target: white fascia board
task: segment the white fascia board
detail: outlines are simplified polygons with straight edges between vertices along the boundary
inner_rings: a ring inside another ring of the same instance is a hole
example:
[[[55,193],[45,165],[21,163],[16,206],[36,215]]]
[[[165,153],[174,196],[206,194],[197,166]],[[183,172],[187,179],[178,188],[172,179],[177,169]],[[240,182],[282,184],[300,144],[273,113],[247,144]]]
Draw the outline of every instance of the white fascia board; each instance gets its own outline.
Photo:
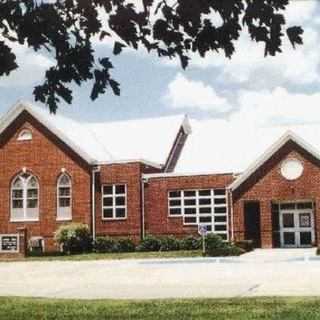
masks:
[[[21,103],[20,101],[15,104],[1,117],[0,122],[0,134],[9,126],[24,109],[22,102]]]
[[[56,135],[60,139],[69,146],[69,147],[90,164],[96,164],[96,161],[85,152],[76,145],[62,132],[36,112],[35,112],[30,104],[26,102],[19,101],[1,118],[0,123],[0,134],[24,111],[26,111],[32,115],[36,119],[50,131]]]
[[[164,165],[143,159],[122,159],[124,160],[119,160],[103,161],[99,161],[95,163],[98,165],[107,165],[118,164],[135,163],[139,162],[140,163],[160,169],[162,169]]]
[[[225,175],[234,175],[234,173],[226,172],[228,173],[223,173],[205,172],[199,172],[191,173],[193,172],[183,173],[178,173],[172,172],[170,173],[160,173],[148,174],[144,174],[141,176],[145,179],[159,178],[172,177],[181,177],[200,176],[204,176]]]
[[[188,115],[186,114],[184,117],[182,124],[182,128],[183,128],[185,134],[189,134],[188,135],[192,133],[192,130],[191,123],[190,123]]]
[[[234,182],[230,184],[228,188],[232,190],[236,189],[245,181],[269,159],[286,143],[291,140],[297,144],[311,154],[316,158],[320,160],[320,154],[316,149],[293,132],[288,130],[284,135],[266,150],[257,160],[244,171],[244,173],[239,176]]]
[[[191,125],[187,114],[185,115],[184,116],[183,121],[177,134],[175,142],[172,147],[166,161],[164,171],[167,171],[167,169],[172,159],[175,154],[178,143],[179,145],[179,140],[180,140],[182,136],[181,135],[180,130],[182,127],[184,135],[188,135],[192,133]]]

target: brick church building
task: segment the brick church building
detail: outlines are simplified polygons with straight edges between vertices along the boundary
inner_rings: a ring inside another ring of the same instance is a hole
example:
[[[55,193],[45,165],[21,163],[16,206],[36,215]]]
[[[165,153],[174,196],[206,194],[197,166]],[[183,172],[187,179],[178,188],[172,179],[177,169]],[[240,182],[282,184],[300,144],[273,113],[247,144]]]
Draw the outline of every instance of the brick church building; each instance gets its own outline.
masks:
[[[320,233],[320,153],[299,136],[289,130],[272,141],[252,140],[258,148],[265,148],[257,158],[245,163],[252,149],[243,149],[234,136],[219,134],[219,128],[204,127],[184,116],[174,116],[137,120],[100,123],[79,122],[60,115],[50,115],[48,111],[25,102],[19,102],[0,119],[0,234],[15,233],[18,228],[27,227],[29,239],[41,238],[45,251],[55,250],[54,233],[60,225],[72,222],[81,222],[89,225],[93,237],[104,235],[117,237],[126,236],[139,240],[147,234],[184,236],[197,233],[199,224],[206,224],[208,232],[213,232],[228,240],[253,239],[257,247],[306,247],[318,244]],[[320,141],[316,131],[309,135],[314,141]],[[236,166],[236,161],[245,162],[243,171]]]

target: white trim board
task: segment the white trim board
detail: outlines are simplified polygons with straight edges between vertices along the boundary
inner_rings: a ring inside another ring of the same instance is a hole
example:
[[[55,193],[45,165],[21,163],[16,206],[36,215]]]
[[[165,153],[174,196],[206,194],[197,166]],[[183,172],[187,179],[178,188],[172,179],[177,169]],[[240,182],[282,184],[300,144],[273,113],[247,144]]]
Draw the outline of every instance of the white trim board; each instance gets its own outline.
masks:
[[[119,164],[136,163],[140,163],[144,164],[148,166],[154,167],[160,169],[164,168],[163,167],[163,165],[150,161],[143,159],[125,159],[123,160],[102,161],[99,161],[95,162],[95,164],[100,165],[108,165]]]
[[[236,176],[238,175],[232,172],[221,173],[219,172],[192,172],[184,173],[176,172],[172,172],[166,173],[168,172],[163,172],[161,173],[143,174],[142,177],[143,179],[147,179],[173,177],[180,177],[199,176],[210,176],[210,175],[214,176],[229,175]]]

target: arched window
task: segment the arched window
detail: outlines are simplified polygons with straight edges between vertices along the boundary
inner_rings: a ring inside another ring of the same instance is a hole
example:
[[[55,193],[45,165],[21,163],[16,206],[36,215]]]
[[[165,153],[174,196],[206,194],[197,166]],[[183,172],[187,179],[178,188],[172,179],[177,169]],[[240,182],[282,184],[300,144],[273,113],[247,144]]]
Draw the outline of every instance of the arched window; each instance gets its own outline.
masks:
[[[71,180],[69,176],[64,173],[59,177],[57,187],[57,220],[71,220],[72,218],[71,205]]]
[[[32,175],[28,173],[24,173],[17,176],[13,181],[11,187],[11,221],[34,221],[39,219],[39,203],[38,199],[39,191],[39,185],[37,179]]]
[[[31,130],[27,129],[24,129],[19,133],[18,138],[19,141],[32,140],[32,134]]]

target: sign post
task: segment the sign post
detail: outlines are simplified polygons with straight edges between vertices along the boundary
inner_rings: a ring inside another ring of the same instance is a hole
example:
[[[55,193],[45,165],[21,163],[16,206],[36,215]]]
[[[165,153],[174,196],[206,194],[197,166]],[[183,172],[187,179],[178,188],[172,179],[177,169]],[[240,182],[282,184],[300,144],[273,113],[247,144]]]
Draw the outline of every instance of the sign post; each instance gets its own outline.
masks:
[[[198,233],[201,235],[202,239],[202,253],[204,257],[206,253],[206,251],[205,239],[207,232],[207,226],[203,224],[199,224],[198,227]]]

